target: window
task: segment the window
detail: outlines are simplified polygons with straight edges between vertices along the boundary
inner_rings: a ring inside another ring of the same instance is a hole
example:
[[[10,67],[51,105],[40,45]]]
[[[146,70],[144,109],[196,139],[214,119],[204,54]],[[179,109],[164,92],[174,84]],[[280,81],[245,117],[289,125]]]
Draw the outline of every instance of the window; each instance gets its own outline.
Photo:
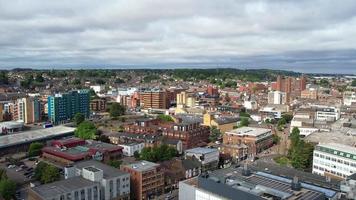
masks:
[[[79,192],[77,191],[75,191],[74,195],[74,199],[77,200],[79,200]]]
[[[87,193],[88,200],[92,200],[92,188],[88,188]]]
[[[81,200],[85,200],[85,190],[83,188],[80,193],[81,193]]]

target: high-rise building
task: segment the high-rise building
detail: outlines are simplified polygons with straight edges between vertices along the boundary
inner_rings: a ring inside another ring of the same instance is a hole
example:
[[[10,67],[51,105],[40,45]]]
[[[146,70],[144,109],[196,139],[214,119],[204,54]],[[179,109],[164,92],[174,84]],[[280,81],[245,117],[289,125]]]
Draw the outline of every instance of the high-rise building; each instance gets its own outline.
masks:
[[[271,104],[286,104],[287,102],[287,94],[286,92],[276,91],[272,91],[268,93],[268,103]]]
[[[214,86],[209,85],[207,89],[207,94],[210,96],[218,96],[219,95],[218,88],[212,87]]]
[[[140,93],[141,104],[145,110],[150,108],[155,109],[166,109],[168,108],[167,99],[167,92],[162,90],[147,90]]]
[[[86,90],[81,90],[77,91],[73,91],[66,93],[61,94],[57,94],[48,97],[48,116],[50,121],[55,124],[59,124],[67,121],[73,118],[76,113],[81,113],[87,118],[89,117],[90,113],[90,106],[89,108],[90,99],[89,92]]]
[[[120,169],[131,174],[131,198],[134,199],[146,200],[147,199],[152,199],[156,196],[163,194],[164,184],[164,173],[159,164],[154,163],[142,160],[138,162],[127,165],[122,165]]]
[[[39,100],[35,97],[27,97],[23,98],[17,99],[15,103],[13,104],[12,117],[13,120],[23,121],[24,123],[28,124],[40,121],[41,115],[41,106]]]
[[[280,76],[278,76],[277,79],[276,83],[272,89],[279,91],[288,93],[292,93],[293,95],[300,96],[301,91],[305,90],[306,88],[306,77],[304,76],[299,77],[301,78],[287,77],[283,78]]]

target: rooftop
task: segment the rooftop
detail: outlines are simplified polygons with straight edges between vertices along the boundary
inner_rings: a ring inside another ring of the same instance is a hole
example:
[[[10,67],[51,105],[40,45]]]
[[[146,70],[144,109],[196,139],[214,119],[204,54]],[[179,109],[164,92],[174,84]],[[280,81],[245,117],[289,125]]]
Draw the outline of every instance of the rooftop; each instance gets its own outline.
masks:
[[[137,171],[141,171],[141,172],[154,169],[155,168],[161,165],[155,163],[143,160],[143,161],[136,162],[128,165],[125,165],[125,166],[135,170]]]
[[[332,149],[339,151],[352,153],[356,154],[356,147],[351,146],[347,145],[345,145],[338,143],[322,143],[317,145],[319,146]]]
[[[69,127],[62,125],[58,126],[56,126],[51,128],[41,129],[29,131],[21,132],[16,134],[6,135],[0,137],[0,148],[3,148],[15,145],[32,142],[43,139],[48,139],[53,138],[57,136],[66,135],[70,133],[74,133],[75,128]]]
[[[196,147],[198,148],[189,149],[184,152],[188,153],[201,154],[208,154],[213,152],[217,152],[219,150],[217,149],[212,148]]]
[[[228,134],[239,135],[243,136],[244,135],[251,136],[255,136],[255,137],[259,136],[263,134],[265,134],[271,131],[270,129],[261,128],[253,127],[241,127],[227,132]]]
[[[72,178],[66,179],[47,184],[42,185],[32,188],[31,189],[39,195],[45,199],[51,199],[56,196],[62,194],[66,194],[73,191],[74,190],[79,190],[79,189],[87,187],[96,185],[99,186],[99,183],[93,182],[85,179],[81,177],[74,177]]]
[[[110,166],[94,160],[85,160],[87,161],[83,161],[75,163],[74,166],[79,169],[84,169],[82,168],[89,169],[87,168],[92,169],[98,170],[98,169],[103,171],[103,177],[106,179],[114,177],[118,177],[120,176],[127,175],[129,174],[120,170]]]

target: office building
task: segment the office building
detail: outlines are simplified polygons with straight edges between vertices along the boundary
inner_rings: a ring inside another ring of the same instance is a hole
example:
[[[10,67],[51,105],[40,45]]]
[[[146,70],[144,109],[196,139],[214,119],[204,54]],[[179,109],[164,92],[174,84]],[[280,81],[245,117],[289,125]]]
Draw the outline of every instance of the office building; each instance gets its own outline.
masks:
[[[166,109],[169,107],[168,102],[167,92],[162,90],[145,90],[147,91],[140,92],[140,101],[143,109]]]
[[[286,104],[288,102],[287,93],[279,91],[272,91],[268,93],[268,104]]]
[[[245,159],[248,157],[254,157],[258,153],[266,149],[270,148],[273,144],[272,136],[272,132],[270,129],[250,127],[242,127],[226,132],[223,137],[223,145],[221,150],[223,154],[228,154],[234,158],[232,159],[241,160]]]
[[[345,91],[343,95],[343,104],[347,106],[351,106],[352,104],[356,104],[356,92],[352,91]]]
[[[122,200],[128,200],[130,193],[130,174],[96,161],[88,161],[80,162],[72,166],[68,166],[64,168],[64,175],[65,179],[63,180],[30,188],[28,199],[33,200],[74,200],[78,199],[85,200],[109,200],[113,199]]]
[[[65,123],[72,119],[76,113],[82,113],[87,119],[90,114],[90,98],[88,90],[80,90],[78,91],[73,91],[66,93],[61,94],[57,94],[48,97],[48,117],[51,122],[55,124]]]
[[[352,174],[356,173],[356,147],[339,144],[333,143],[327,143],[325,144],[320,144],[315,147],[313,157],[313,168],[312,172],[319,175],[329,177],[335,179],[345,179]]]
[[[123,147],[123,155],[128,156],[134,156],[135,151],[136,152],[141,153],[141,150],[144,148],[145,144],[143,143],[129,143],[125,144],[119,144],[119,146]]]
[[[212,169],[216,169],[218,165],[219,159],[219,151],[218,149],[203,147],[196,147],[198,148],[189,149],[185,151],[185,159],[194,158],[197,160],[201,163],[202,169],[204,171]]]
[[[316,120],[323,121],[329,121],[331,122],[336,121],[340,119],[340,111],[339,109],[335,107],[323,106],[317,106],[316,111]]]
[[[131,199],[138,199],[143,200],[152,199],[157,196],[163,194],[164,184],[164,174],[159,164],[154,163],[142,160],[142,161],[137,162],[127,165],[122,165],[120,169],[131,174]]]

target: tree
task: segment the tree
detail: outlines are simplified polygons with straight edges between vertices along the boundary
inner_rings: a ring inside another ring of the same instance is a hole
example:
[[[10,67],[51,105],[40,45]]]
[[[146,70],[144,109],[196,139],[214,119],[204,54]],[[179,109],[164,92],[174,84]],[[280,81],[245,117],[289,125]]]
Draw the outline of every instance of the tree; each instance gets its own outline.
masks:
[[[83,121],[85,122],[80,123],[76,130],[75,131],[75,136],[84,139],[94,139],[96,138],[97,130],[95,126],[92,122],[88,121]]]
[[[110,160],[108,164],[113,167],[116,168],[120,168],[120,166],[122,163],[122,161],[118,160]]]
[[[282,120],[283,119],[287,122],[285,123],[290,123],[293,118],[293,115],[291,114],[283,114],[282,116]]]
[[[278,144],[279,143],[281,138],[277,135],[275,134],[272,135],[273,144]]]
[[[134,154],[134,158],[137,160],[139,160],[140,157],[140,153],[137,151],[135,151]]]
[[[249,125],[249,121],[248,118],[242,118],[240,122],[238,127],[240,128],[241,127],[248,126]]]
[[[209,137],[209,140],[212,142],[214,142],[218,140],[221,136],[222,135],[219,129],[218,130],[216,126],[212,126],[211,129],[211,133]]]
[[[41,162],[38,163],[35,169],[34,177],[35,179],[40,181],[43,173],[45,169],[48,165],[47,163],[41,161]]]
[[[110,116],[115,118],[125,114],[125,107],[120,104],[116,102],[115,102],[113,103],[112,103],[109,110]]]
[[[297,169],[305,169],[309,168],[312,164],[312,158],[314,147],[313,145],[309,143],[305,143],[304,141],[300,139],[300,133],[299,129],[295,127],[295,129],[294,127],[290,136],[291,144],[288,154],[288,158],[290,159],[291,163],[292,166]]]
[[[56,181],[58,181],[60,178],[60,174],[58,168],[57,168],[52,165],[47,165],[44,170],[41,177],[41,182],[44,184],[50,183]]]
[[[174,121],[172,117],[169,115],[159,114],[157,117],[157,119],[159,119],[165,122],[173,122]]]
[[[74,119],[74,121],[77,126],[83,122],[84,120],[85,122],[85,116],[81,113],[76,113],[73,119]]]
[[[352,83],[351,84],[352,87],[356,87],[356,79],[353,79]]]
[[[43,144],[38,142],[33,142],[35,143],[31,143],[29,147],[28,153],[29,157],[37,156],[40,155],[41,151],[41,149],[42,149],[44,145]]]
[[[142,150],[140,155],[140,159],[149,161],[154,162],[169,160],[176,156],[178,153],[176,149],[165,144],[164,144],[157,147],[152,147],[154,148],[148,147],[144,147]]]
[[[14,181],[7,179],[2,179],[0,182],[0,193],[2,197],[6,200],[8,200],[12,199],[16,192],[16,183]]]
[[[43,83],[44,82],[44,78],[43,78],[42,74],[38,73],[37,75],[36,73],[35,81],[39,83]]]
[[[106,135],[100,135],[99,137],[99,141],[106,143],[110,143],[110,140],[108,136]]]

